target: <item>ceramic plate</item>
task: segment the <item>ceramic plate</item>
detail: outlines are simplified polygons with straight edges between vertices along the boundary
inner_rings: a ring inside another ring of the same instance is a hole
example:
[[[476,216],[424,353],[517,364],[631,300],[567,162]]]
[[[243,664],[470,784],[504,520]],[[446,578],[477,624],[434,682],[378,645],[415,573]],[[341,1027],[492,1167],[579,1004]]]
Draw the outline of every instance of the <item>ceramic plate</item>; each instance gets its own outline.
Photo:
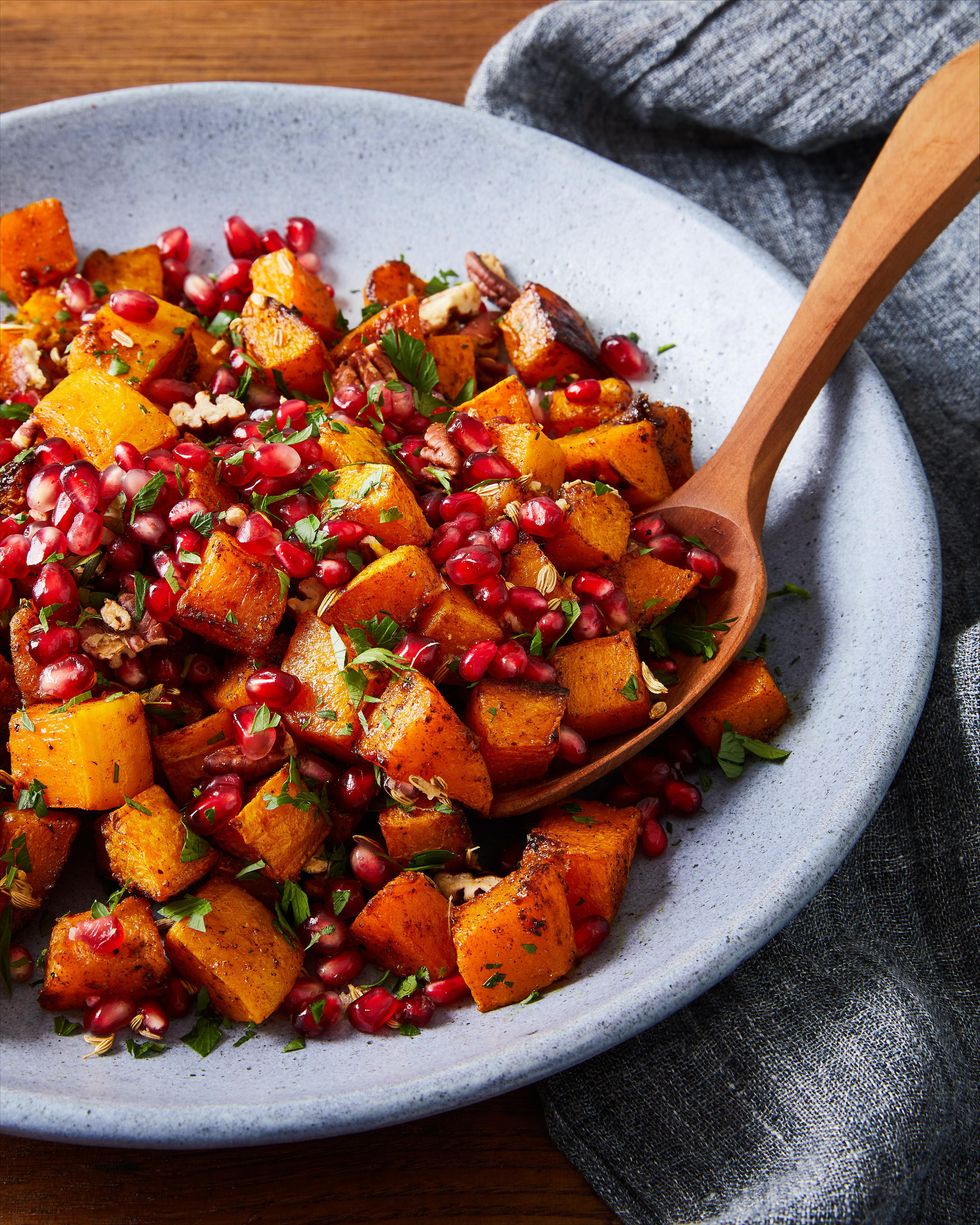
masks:
[[[891,394],[867,358],[855,349],[821,397],[784,460],[773,491],[765,542],[772,584],[801,583],[814,598],[775,601],[764,625],[795,714],[778,739],[793,752],[784,765],[753,768],[737,785],[716,782],[698,819],[674,821],[669,855],[637,863],[613,936],[581,971],[536,1003],[480,1016],[473,1007],[451,1010],[414,1041],[388,1032],[372,1040],[340,1025],[334,1039],[283,1054],[288,1028],[278,1024],[236,1050],[228,1039],[206,1060],[178,1043],[163,1058],[137,1062],[123,1052],[82,1062],[82,1041],[59,1038],[27,989],[3,1004],[2,1122],[9,1131],[40,1137],[125,1146],[222,1146],[305,1138],[378,1127],[463,1105],[565,1069],[645,1029],[713,985],[778,931],[838,866],[875,809],[902,759],[929,685],[937,634],[938,547],[932,507],[919,461]],[[264,227],[304,213],[320,226],[325,274],[349,307],[369,268],[402,252],[418,271],[460,267],[466,249],[497,252],[518,280],[539,279],[570,299],[602,333],[635,328],[649,347],[673,342],[652,388],[656,397],[691,409],[699,461],[721,441],[795,308],[802,288],[782,267],[731,228],[667,189],[548,135],[449,106],[384,94],[274,85],[224,83],[131,90],[53,103],[4,117],[2,211],[51,194],[63,200],[78,248],[139,246],[176,223],[188,227],[206,269],[222,265],[221,220],[235,211]],[[881,652],[880,626],[896,638]],[[77,901],[90,902],[92,883],[85,882]]]

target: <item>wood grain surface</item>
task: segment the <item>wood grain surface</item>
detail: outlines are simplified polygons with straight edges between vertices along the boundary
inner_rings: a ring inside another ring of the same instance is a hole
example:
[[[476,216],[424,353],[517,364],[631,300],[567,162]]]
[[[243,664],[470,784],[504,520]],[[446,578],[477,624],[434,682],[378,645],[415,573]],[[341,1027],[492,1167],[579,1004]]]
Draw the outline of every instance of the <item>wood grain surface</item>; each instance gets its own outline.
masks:
[[[484,1225],[531,1221],[554,1225],[616,1220],[548,1139],[534,1091],[523,1090],[477,1106],[367,1135],[237,1151],[161,1153],[84,1148],[5,1137],[0,1148],[0,1220],[6,1225],[176,1225],[193,1220],[222,1225],[307,1225],[479,1220]],[[531,0],[233,0],[0,0],[0,109],[7,110],[76,94],[171,81],[233,79],[315,83],[392,91],[461,103],[473,72],[491,44],[539,4]]]

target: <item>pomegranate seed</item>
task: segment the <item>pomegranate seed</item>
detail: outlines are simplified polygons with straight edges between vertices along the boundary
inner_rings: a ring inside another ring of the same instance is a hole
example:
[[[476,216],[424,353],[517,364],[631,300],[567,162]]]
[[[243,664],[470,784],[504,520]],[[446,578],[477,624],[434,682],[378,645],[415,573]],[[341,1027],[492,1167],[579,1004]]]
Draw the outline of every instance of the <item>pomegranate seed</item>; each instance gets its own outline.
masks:
[[[702,803],[702,793],[698,787],[685,781],[677,780],[668,780],[664,786],[663,791],[663,798],[669,808],[684,815],[693,815],[700,810]]]
[[[545,645],[551,645],[564,633],[566,626],[566,619],[563,613],[557,610],[550,610],[540,615],[535,624],[535,630],[540,634],[542,641]]]
[[[643,796],[633,802],[641,813],[644,820],[658,820],[664,815],[665,809],[661,796]]]
[[[100,482],[100,473],[94,466],[86,461],[78,461],[63,468],[60,474],[60,481],[62,488],[75,507],[81,511],[90,512],[98,509],[100,498],[99,490]]]
[[[211,461],[211,455],[207,448],[198,443],[184,440],[178,443],[173,449],[172,455],[181,465],[193,471],[203,471],[207,469]],[[188,499],[176,505],[181,506],[187,506],[193,503],[195,508],[190,513],[204,512],[208,509],[204,503],[196,499]]]
[[[462,475],[465,484],[472,485],[487,481],[517,480],[520,474],[513,464],[500,455],[484,453],[474,453],[467,456],[463,464]]]
[[[163,472],[167,474],[175,474],[177,466],[177,462],[170,451],[162,448],[156,448],[145,453],[144,460],[147,470],[153,472]]]
[[[650,544],[652,540],[668,531],[666,522],[659,514],[653,513],[641,516],[634,521],[631,528],[631,533],[634,539],[644,545]]]
[[[333,402],[335,407],[355,418],[361,410],[368,404],[367,393],[357,385],[344,386],[335,390]]]
[[[539,657],[530,656],[523,675],[524,680],[542,684],[553,684],[557,682],[557,673],[553,665]]]
[[[326,558],[316,564],[315,571],[320,582],[328,589],[333,589],[344,585],[350,580],[354,573],[353,568],[344,558]]]
[[[44,564],[50,557],[63,556],[68,552],[67,539],[65,533],[52,526],[39,527],[32,531],[29,525],[26,532],[30,539],[30,544],[27,556],[28,569]],[[72,580],[72,589],[74,592],[74,584]]]
[[[620,781],[611,786],[603,797],[605,802],[615,807],[629,807],[635,805],[641,796],[641,792],[626,782]]]
[[[465,512],[476,517],[474,527],[481,527],[485,521],[485,505],[482,498],[478,494],[471,491],[464,491],[447,495],[442,498],[439,509],[442,520],[447,522],[455,520]]]
[[[213,661],[201,655],[190,655],[188,659],[185,675],[187,681],[191,684],[199,687],[209,683],[217,677],[217,667]]]
[[[470,546],[458,550],[449,556],[445,563],[445,571],[450,580],[460,586],[466,586],[486,579],[498,573],[501,567],[500,555],[485,548]]]
[[[398,874],[398,867],[381,854],[363,843],[356,843],[350,855],[351,872],[368,888],[375,891],[381,888]]]
[[[721,577],[722,569],[722,564],[718,555],[711,551],[697,546],[693,546],[688,549],[686,560],[687,567],[700,575],[710,585],[714,583]]]
[[[5,577],[0,577],[0,610],[6,609],[10,604],[13,597],[13,590],[12,585],[9,579]]]
[[[482,517],[467,511],[462,511],[452,521],[454,526],[465,535],[467,544],[477,544],[481,547],[487,547],[495,551],[491,538],[488,533],[482,530]]]
[[[576,952],[576,956],[581,959],[592,953],[602,944],[609,934],[610,930],[610,925],[606,919],[598,916],[592,916],[575,924],[573,931]]]
[[[257,761],[267,756],[274,746],[276,738],[276,726],[265,727],[253,732],[253,726],[261,704],[252,704],[237,708],[232,715],[236,742],[248,759]]]
[[[64,701],[92,688],[96,681],[96,672],[91,662],[86,656],[79,654],[69,654],[61,659],[45,666],[41,671],[38,680],[38,692],[41,697]]]
[[[142,551],[138,543],[122,538],[118,538],[109,545],[106,555],[110,565],[119,572],[130,573],[137,569],[142,558]]]
[[[25,946],[18,944],[9,946],[8,955],[9,976],[12,982],[25,983],[30,981],[33,975],[34,967],[34,961],[29,951]]]
[[[462,530],[454,523],[448,523],[436,529],[429,546],[430,559],[437,565],[445,563],[464,542],[465,536]]]
[[[314,242],[316,231],[313,222],[307,218],[299,216],[289,217],[286,225],[285,240],[290,249],[297,255],[302,255],[310,250]]]
[[[232,215],[227,218],[224,224],[224,233],[229,252],[233,258],[253,259],[262,253],[262,247],[260,237],[252,227],[239,215]]]
[[[671,533],[663,533],[653,538],[646,547],[650,555],[668,564],[684,567],[688,559],[688,546],[681,537]]]
[[[62,492],[59,496],[54,509],[50,516],[50,525],[65,533],[78,512],[73,504],[66,493]],[[25,529],[30,532],[33,540],[33,523]]]
[[[11,439],[0,439],[0,467],[5,465],[20,451]]]
[[[548,611],[548,599],[533,587],[511,587],[508,593],[507,608],[524,624],[529,626]]]
[[[643,795],[659,795],[673,775],[671,767],[667,760],[661,756],[653,756],[639,755],[628,761],[622,768],[623,777]]]
[[[347,1017],[354,1027],[364,1033],[374,1034],[380,1031],[398,1012],[400,1003],[391,992],[382,987],[378,986],[372,988],[350,1004],[347,1010]]]
[[[150,583],[145,596],[145,606],[152,616],[162,622],[169,622],[176,614],[178,605],[179,593],[174,591],[167,580],[163,578],[159,578]]]
[[[189,1014],[193,1005],[194,997],[192,993],[179,978],[173,977],[168,980],[163,996],[163,1004],[168,1015],[174,1019],[179,1019]]]
[[[63,280],[59,288],[59,295],[68,310],[74,314],[80,315],[86,310],[92,307],[95,301],[95,295],[92,286],[85,278],[73,275]]]
[[[30,543],[25,536],[19,534],[9,536],[0,542],[0,575],[8,580],[24,578],[27,573],[27,558],[30,547]]]
[[[285,710],[293,701],[299,692],[301,684],[298,678],[289,673],[273,667],[267,667],[252,673],[246,682],[245,688],[249,698],[254,703],[267,705],[270,709],[278,711]]]
[[[67,530],[66,537],[68,547],[72,553],[80,557],[85,557],[94,551],[101,541],[104,529],[104,522],[102,516],[95,512],[78,514]]]
[[[209,390],[212,397],[223,395],[233,395],[238,385],[238,379],[227,366],[223,366],[216,370],[209,386]],[[223,300],[221,304],[221,309],[229,309]]]
[[[126,1028],[138,1011],[132,1001],[123,996],[114,994],[101,997],[96,1003],[85,1010],[83,1017],[83,1024],[87,1033],[97,1037],[106,1037]]]
[[[360,881],[355,878],[332,878],[329,882],[327,888],[327,899],[335,914],[346,922],[351,922],[363,908],[365,904],[365,897],[363,887]]]
[[[273,557],[275,548],[282,540],[281,532],[273,526],[265,516],[256,512],[249,514],[236,533],[236,540],[248,553],[261,558],[269,559]]]
[[[531,499],[522,505],[519,512],[520,527],[528,534],[542,538],[552,538],[560,532],[564,523],[564,515],[561,509],[553,499],[543,495]]]
[[[32,629],[28,638],[28,650],[32,658],[42,666],[58,661],[77,651],[80,645],[80,636],[78,630],[69,626],[52,626],[45,631],[38,626]]]
[[[303,1036],[310,1038],[322,1037],[329,1031],[330,1027],[338,1021],[343,1011],[340,999],[334,992],[323,991],[321,986],[321,995],[299,1010],[292,1018],[292,1024],[295,1030]]]
[[[510,551],[517,542],[518,530],[515,524],[508,518],[501,518],[489,527],[489,533],[496,547],[501,554]]]
[[[413,632],[407,632],[395,650],[395,654],[406,661],[410,666],[428,676],[432,675],[439,662],[440,646],[438,642],[420,635]]]
[[[569,402],[576,405],[585,406],[596,404],[601,399],[602,389],[600,380],[588,378],[569,383],[564,389],[564,394]]]
[[[158,301],[149,294],[139,290],[127,289],[116,291],[110,294],[108,301],[110,309],[117,315],[128,322],[139,324],[149,323],[156,315],[158,310]]]
[[[584,641],[593,639],[605,633],[605,623],[598,606],[588,602],[582,602],[580,606],[580,612],[570,631],[570,635],[574,641]]]
[[[148,660],[151,678],[155,683],[174,684],[180,679],[181,669],[176,659],[169,655],[157,655]]]
[[[489,640],[484,640],[469,648],[460,659],[458,670],[461,679],[468,683],[474,683],[482,678],[497,654],[497,645]]]
[[[367,529],[361,524],[347,520],[336,519],[329,521],[329,530],[330,534],[328,540],[334,542],[333,548],[345,549],[356,547],[367,533]]]
[[[222,294],[234,290],[245,292],[251,291],[251,260],[242,258],[234,259],[218,273],[214,283],[216,290]]]
[[[466,413],[456,413],[446,430],[455,447],[468,454],[488,453],[493,446],[493,439],[484,423],[476,416]]]
[[[151,475],[143,469],[143,457],[141,452],[131,443],[123,441],[117,444],[114,450],[114,458],[116,463],[126,471],[127,476],[124,480],[124,487],[127,497],[132,497],[142,485],[138,483],[134,489],[133,484],[136,478],[129,479],[128,474],[134,472],[143,474],[142,484],[149,480]]]
[[[104,916],[83,919],[69,928],[68,937],[69,941],[78,941],[96,953],[108,956],[117,951],[125,941],[125,934],[122,924],[113,913]]]
[[[311,554],[305,549],[300,546],[288,541],[282,541],[274,548],[274,555],[278,564],[290,578],[302,579],[314,573],[315,562]]]
[[[322,984],[334,988],[342,988],[348,985],[361,971],[364,965],[364,958],[358,951],[348,950],[322,960],[316,964],[316,973]]]
[[[528,655],[524,648],[515,641],[511,640],[505,642],[498,647],[495,655],[488,668],[489,674],[497,679],[512,679],[523,674],[528,662]]]
[[[575,730],[563,724],[559,729],[558,757],[570,765],[581,765],[588,759],[588,745],[584,738]]]
[[[29,508],[37,518],[46,517],[54,508],[61,490],[60,477],[61,468],[53,463],[42,468],[31,478],[26,491],[26,500]]]
[[[149,674],[138,659],[125,659],[116,671],[116,679],[122,684],[134,689],[141,689],[147,686],[149,682]]]
[[[189,271],[187,262],[171,258],[164,258],[162,262],[162,267],[164,291],[168,299],[175,300],[181,295],[184,281]]]
[[[594,600],[604,600],[614,592],[615,586],[612,581],[592,572],[582,571],[573,578],[572,587],[574,594]]]
[[[166,519],[160,514],[153,512],[144,512],[136,515],[134,519],[124,527],[125,532],[128,537],[145,545],[154,546],[162,541],[167,532],[168,526]]]
[[[271,228],[264,231],[260,237],[261,246],[265,252],[270,253],[284,248],[286,245],[284,238],[274,229]]]
[[[373,770],[369,766],[357,764],[350,767],[339,776],[335,787],[338,806],[349,809],[364,809],[375,797],[377,787]]]
[[[280,443],[272,443],[261,447],[256,453],[256,467],[262,475],[275,478],[290,476],[301,466],[301,459],[299,453],[291,446]]]
[[[612,593],[601,601],[600,606],[606,625],[611,633],[615,633],[627,627],[631,619],[628,598],[623,590],[615,589]]]
[[[424,996],[429,999],[438,1007],[445,1007],[469,997],[470,993],[467,985],[461,974],[456,973],[444,979],[428,983],[423,989]]]
[[[276,423],[280,430],[292,429],[299,430],[304,427],[309,409],[309,405],[304,401],[295,399],[283,401],[276,410]]]
[[[647,356],[637,344],[624,335],[611,335],[603,340],[600,346],[601,360],[613,374],[625,380],[639,378],[648,373],[650,368]]]
[[[395,1018],[402,1024],[413,1025],[419,1028],[424,1028],[428,1025],[436,1011],[436,1004],[432,999],[421,993],[417,993],[401,1001],[401,1006]]]
[[[185,813],[185,821],[194,832],[206,837],[224,825],[242,809],[242,795],[241,784],[237,779],[235,784],[229,783],[222,783],[216,786],[209,786]]]
[[[492,615],[496,615],[506,607],[508,600],[508,589],[503,579],[498,576],[493,576],[473,587],[472,598],[479,608]]]
[[[641,829],[641,846],[644,854],[650,857],[656,857],[660,855],[668,848],[668,838],[664,829],[656,819],[651,819],[644,822]]]
[[[293,986],[283,1001],[282,1008],[289,1013],[296,1012],[324,994],[322,982],[306,974],[301,974],[296,980]]]
[[[196,273],[189,273],[185,279],[183,285],[183,292],[196,309],[204,316],[210,316],[219,308],[220,294],[211,281],[207,278]]]
[[[166,1012],[159,1002],[155,1000],[145,1000],[138,1007],[134,1020],[138,1017],[140,1018],[138,1029],[141,1034],[156,1039],[162,1038],[166,1033],[169,1027],[169,1018]]]
[[[74,578],[66,568],[59,563],[48,563],[41,568],[32,587],[32,597],[37,608],[41,609],[54,605],[59,605],[56,616],[58,620],[73,620],[78,603],[78,593]]]
[[[184,227],[177,226],[163,231],[156,240],[156,244],[163,259],[173,259],[186,262],[190,254],[190,241],[188,233]]]
[[[294,494],[276,505],[276,513],[283,522],[291,526],[316,511],[316,503],[305,494]]]
[[[55,436],[47,438],[37,445],[36,456],[38,463],[43,466],[54,463],[62,466],[72,462],[78,458],[70,445],[63,439]]]
[[[335,954],[341,951],[348,939],[349,934],[346,925],[327,909],[318,908],[312,912],[310,916],[301,926],[308,947],[314,948],[323,953]]]

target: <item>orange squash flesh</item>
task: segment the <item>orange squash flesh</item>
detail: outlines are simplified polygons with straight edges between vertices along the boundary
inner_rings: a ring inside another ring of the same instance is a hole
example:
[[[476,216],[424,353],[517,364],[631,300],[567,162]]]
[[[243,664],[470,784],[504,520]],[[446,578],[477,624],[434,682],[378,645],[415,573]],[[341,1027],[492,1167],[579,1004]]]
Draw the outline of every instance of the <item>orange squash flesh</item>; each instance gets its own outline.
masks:
[[[700,742],[717,755],[726,722],[730,724],[733,731],[754,739],[768,740],[789,717],[789,706],[764,660],[736,660],[720,679],[686,716],[685,722]]]
[[[372,961],[400,975],[411,974],[424,967],[432,980],[444,978],[454,972],[456,965],[455,952],[449,930],[450,903],[425,874],[405,871],[399,874],[372,897],[351,924],[351,936]]]

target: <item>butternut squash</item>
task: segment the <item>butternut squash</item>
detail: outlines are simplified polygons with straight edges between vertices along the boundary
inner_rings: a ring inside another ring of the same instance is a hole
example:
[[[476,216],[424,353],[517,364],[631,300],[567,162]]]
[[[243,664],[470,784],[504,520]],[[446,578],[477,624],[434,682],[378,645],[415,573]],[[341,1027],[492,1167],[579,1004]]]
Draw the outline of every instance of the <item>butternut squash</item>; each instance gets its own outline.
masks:
[[[554,493],[565,477],[565,459],[560,445],[546,435],[542,427],[536,424],[494,422],[489,428],[499,454],[506,459],[524,476],[529,477],[529,488],[536,492]]]
[[[195,359],[195,350],[190,334],[196,322],[196,317],[159,297],[156,316],[147,323],[134,323],[116,314],[107,303],[101,306],[92,319],[81,327],[71,346],[67,364],[70,373],[95,366],[141,392],[153,381],[163,378],[181,378],[192,369]]]
[[[333,347],[331,352],[335,362],[342,362],[352,353],[379,339],[387,330],[400,330],[420,341],[423,337],[419,313],[418,297],[409,296],[387,306],[358,325]]]
[[[437,388],[451,400],[460,395],[469,384],[475,388],[476,372],[476,346],[473,337],[458,334],[428,336],[426,343],[436,363],[439,378]]]
[[[323,395],[325,388],[325,378],[333,369],[333,364],[317,331],[287,307],[271,298],[254,294],[248,300],[236,326],[249,355],[263,368],[278,373],[286,388],[302,394]]]
[[[163,283],[162,262],[159,250],[155,243],[114,254],[110,254],[101,249],[94,250],[87,258],[81,274],[92,283],[101,282],[111,291],[126,289],[136,289],[158,298],[163,296]]]
[[[0,288],[16,305],[25,302],[38,287],[56,286],[76,269],[77,258],[62,203],[55,198],[45,198],[16,209],[0,217]]]
[[[253,261],[250,271],[253,289],[257,293],[265,295],[300,315],[304,322],[326,338],[332,338],[336,331],[337,307],[333,297],[322,280],[315,274],[304,267],[292,251],[282,248],[259,257]]]
[[[559,295],[539,284],[529,283],[517,299],[499,320],[499,326],[511,361],[522,380],[529,385],[537,385],[549,378],[580,377],[594,377],[600,374],[598,345],[581,316]]]
[[[9,854],[13,848],[12,860],[2,866],[5,873],[10,865],[18,869],[17,883],[9,892],[0,891],[0,914],[8,905],[13,904],[13,925],[15,929],[28,919],[46,899],[60,877],[80,826],[80,818],[68,812],[50,811],[39,817],[32,809],[19,809],[12,805],[4,805],[0,822],[0,853]]]
[[[537,423],[524,386],[516,376],[508,376],[459,406],[458,411],[475,416],[487,424],[499,419],[509,422],[533,425]]]
[[[424,968],[432,981],[448,977],[456,969],[456,957],[449,931],[450,903],[425,874],[405,871],[399,874],[372,897],[351,924],[351,936],[372,961],[400,975],[408,975]]]
[[[371,562],[356,574],[322,614],[324,622],[339,626],[354,625],[386,612],[402,627],[410,626],[426,602],[444,589],[445,584],[424,550],[414,545],[402,545]]]
[[[736,660],[698,703],[692,709],[685,718],[687,725],[701,743],[717,755],[726,722],[730,724],[733,731],[754,739],[768,740],[789,717],[789,705],[763,659]]]
[[[637,808],[614,808],[598,802],[575,798],[546,810],[534,826],[529,837],[527,856],[543,854],[550,859],[558,848],[565,870],[566,892],[573,925],[586,918],[599,916],[611,923],[619,910],[639,836],[641,813]]]
[[[630,508],[616,490],[600,483],[576,480],[563,484],[558,495],[567,505],[564,523],[559,533],[545,542],[545,551],[560,571],[567,573],[588,570],[619,560],[626,550],[632,519]]]
[[[460,862],[473,844],[473,836],[465,816],[459,810],[444,811],[430,807],[417,807],[407,811],[393,805],[379,813],[379,826],[388,854],[403,867],[408,867],[413,857],[432,851],[447,852]]]
[[[602,570],[627,596],[632,623],[636,627],[642,627],[686,598],[699,586],[700,576],[695,572],[682,567],[674,566],[648,554],[637,552],[625,554],[617,563]]]
[[[182,805],[190,799],[194,788],[201,780],[204,759],[214,751],[234,745],[234,726],[231,714],[228,710],[222,709],[211,715],[171,731],[152,737],[152,748],[173,795]]]
[[[551,435],[556,438],[575,432],[592,429],[600,425],[615,421],[628,407],[634,394],[628,383],[616,378],[607,378],[600,381],[600,397],[595,403],[584,405],[570,401],[563,389],[557,389],[552,393],[546,412],[545,424]]]
[[[568,689],[568,704],[564,721],[588,740],[619,734],[644,725],[647,721],[650,707],[649,694],[642,678],[640,661],[632,635],[626,629],[618,634],[560,646],[553,652],[550,661],[556,670],[559,684]]]
[[[388,548],[393,549],[400,545],[422,545],[434,534],[405,479],[391,465],[380,463],[356,463],[335,470],[331,493],[320,507],[320,515],[330,515],[354,521],[362,525]]]
[[[465,721],[474,734],[493,784],[516,784],[543,777],[557,752],[559,728],[567,706],[567,691],[556,685],[545,685],[517,680],[504,682],[485,678],[472,688],[466,709]]]

